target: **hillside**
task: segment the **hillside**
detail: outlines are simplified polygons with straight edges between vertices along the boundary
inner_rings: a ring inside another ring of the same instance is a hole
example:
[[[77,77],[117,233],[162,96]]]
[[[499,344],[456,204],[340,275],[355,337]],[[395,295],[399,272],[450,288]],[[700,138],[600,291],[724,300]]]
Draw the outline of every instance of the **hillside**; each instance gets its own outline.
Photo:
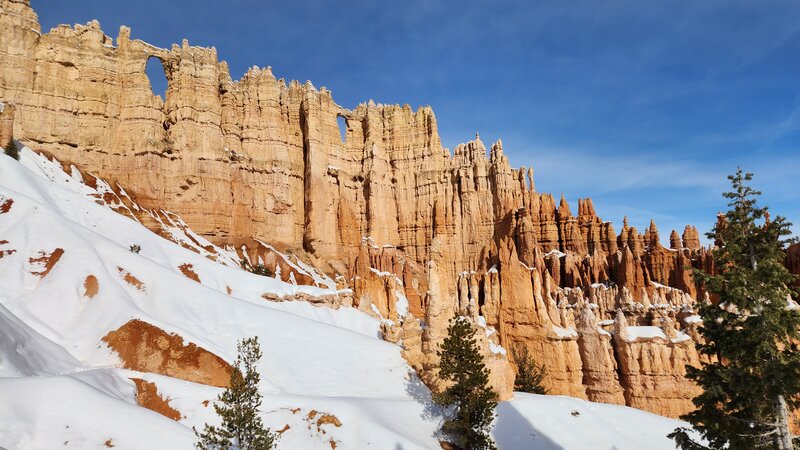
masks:
[[[213,365],[169,365],[170,358],[193,351],[215,355],[228,363],[233,360],[237,338],[258,335],[263,347],[261,390],[265,397],[263,418],[275,430],[282,430],[280,448],[437,448],[437,410],[430,405],[430,393],[401,355],[401,347],[381,340],[379,320],[351,307],[330,308],[303,302],[267,302],[261,294],[285,297],[301,293],[313,296],[348,295],[346,290],[297,285],[251,274],[230,263],[234,256],[212,260],[153,233],[135,220],[115,212],[120,206],[100,183],[86,184],[80,172],[23,148],[21,162],[0,156],[0,357],[0,446],[10,449],[61,448],[192,448],[194,437],[190,428],[215,419],[208,403],[221,389],[186,379],[205,380],[213,385]],[[494,433],[501,448],[571,449],[594,448],[641,449],[674,448],[664,436],[680,422],[621,406],[596,404],[566,397],[516,394],[513,400],[501,403]],[[129,335],[127,340],[102,340],[134,318],[163,331],[153,348]],[[162,349],[158,363],[133,356],[140,349]],[[220,255],[231,251],[204,243]],[[142,248],[137,255],[128,248],[135,243]],[[139,404],[175,417],[175,421]]]

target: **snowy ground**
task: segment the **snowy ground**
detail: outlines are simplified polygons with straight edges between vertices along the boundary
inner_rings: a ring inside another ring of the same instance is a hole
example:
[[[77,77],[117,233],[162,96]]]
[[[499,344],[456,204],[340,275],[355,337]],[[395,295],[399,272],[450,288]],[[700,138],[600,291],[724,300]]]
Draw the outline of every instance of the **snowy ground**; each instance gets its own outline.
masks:
[[[401,357],[399,347],[380,340],[378,320],[350,308],[327,309],[300,302],[270,303],[260,297],[265,292],[289,294],[302,290],[311,295],[335,294],[336,290],[294,285],[255,275],[207,258],[153,234],[136,221],[116,213],[92,197],[92,188],[26,148],[19,163],[0,154],[0,447],[11,449],[93,448],[146,449],[191,449],[195,440],[190,427],[214,421],[213,410],[205,401],[214,399],[220,389],[154,374],[145,374],[122,369],[119,359],[100,339],[132,318],[142,319],[232,362],[238,338],[259,335],[264,355],[261,362],[264,423],[276,430],[283,430],[279,449],[399,449],[438,448],[436,410],[430,406],[430,393]],[[675,447],[664,435],[682,423],[629,408],[597,404],[564,397],[517,394],[514,401],[500,403],[494,435],[501,449],[671,449]],[[153,382],[182,417],[177,422],[136,405],[133,376]],[[96,277],[99,290],[91,299],[86,296],[84,282],[89,275]],[[190,264],[200,283],[183,276],[178,266]],[[48,272],[46,256],[64,251]],[[141,281],[139,288],[123,280],[127,273]],[[335,416],[341,425],[318,420],[326,414]],[[139,255],[128,250],[133,243],[142,246]]]

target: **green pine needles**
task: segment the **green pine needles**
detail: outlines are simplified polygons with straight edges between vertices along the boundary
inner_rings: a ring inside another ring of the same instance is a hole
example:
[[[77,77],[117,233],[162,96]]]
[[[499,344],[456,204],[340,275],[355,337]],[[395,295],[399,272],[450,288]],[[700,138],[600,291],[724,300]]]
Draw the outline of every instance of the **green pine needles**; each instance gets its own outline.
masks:
[[[439,377],[450,384],[444,391],[433,395],[436,403],[446,408],[448,412],[442,431],[458,445],[466,450],[488,450],[496,448],[490,434],[492,423],[495,417],[494,411],[497,404],[497,394],[489,387],[489,373],[479,352],[475,337],[475,331],[469,320],[463,317],[458,317],[451,320],[448,330],[448,336],[444,341],[438,354],[441,358]]]
[[[202,433],[193,429],[199,440],[196,447],[202,450],[266,450],[275,448],[277,436],[264,426],[259,413],[262,397],[258,390],[260,378],[256,365],[262,355],[257,337],[243,339],[238,344],[238,355],[233,368],[229,387],[220,394],[214,406],[215,411],[222,420],[221,426],[217,427],[206,424]]]
[[[544,367],[536,364],[529,352],[528,348],[523,344],[519,344],[511,347],[511,355],[513,360],[517,367],[517,371],[514,383],[514,391],[536,394],[547,394],[547,389],[542,385],[546,374]]]
[[[15,160],[19,160],[19,150],[16,144],[13,140],[10,140],[9,142],[4,149],[4,153],[8,156],[9,156],[15,159]]]
[[[684,450],[711,449],[763,449],[786,450],[797,448],[795,444],[800,437],[792,435],[789,429],[789,412],[799,406],[800,382],[800,311],[790,297],[796,294],[791,287],[796,278],[784,267],[784,249],[790,242],[790,225],[782,216],[770,220],[766,207],[757,206],[756,197],[761,194],[747,185],[753,176],[740,170],[730,177],[733,191],[725,193],[730,208],[707,236],[718,244],[713,254],[716,274],[697,272],[696,276],[719,301],[701,305],[699,312],[704,322],[700,330],[705,342],[698,343],[698,351],[710,360],[700,368],[687,367],[687,376],[696,382],[704,391],[693,400],[698,409],[682,417],[693,425],[706,442],[694,438],[686,428],[679,428],[669,435]]]
[[[275,273],[270,269],[263,264],[260,263],[253,265],[246,259],[241,259],[240,264],[243,269],[257,275],[271,277],[275,277]]]

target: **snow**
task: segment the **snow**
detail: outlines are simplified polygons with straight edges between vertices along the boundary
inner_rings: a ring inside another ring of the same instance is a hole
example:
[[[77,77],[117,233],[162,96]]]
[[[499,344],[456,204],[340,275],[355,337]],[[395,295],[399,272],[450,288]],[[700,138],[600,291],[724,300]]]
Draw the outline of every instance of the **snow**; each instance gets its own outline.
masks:
[[[262,375],[263,417],[265,424],[277,431],[289,425],[279,441],[280,448],[331,449],[331,441],[340,449],[438,449],[439,410],[432,406],[430,393],[402,357],[399,346],[380,340],[380,321],[353,308],[328,309],[301,302],[265,302],[262,293],[336,295],[335,285],[310,267],[294,262],[303,272],[319,274],[319,287],[294,285],[272,278],[254,275],[221,261],[214,261],[150,232],[137,221],[117,213],[93,195],[108,186],[98,182],[98,191],[82,184],[75,170],[66,171],[23,147],[20,163],[0,155],[0,197],[14,200],[9,212],[0,215],[1,250],[16,250],[0,259],[0,448],[56,448],[107,449],[106,441],[118,449],[192,449],[195,439],[190,427],[216,422],[211,404],[221,389],[159,375],[122,369],[118,358],[101,340],[104,335],[136,317],[231,361],[235,358],[237,339],[258,335],[264,355],[258,368]],[[517,393],[513,401],[500,403],[494,433],[500,449],[673,448],[665,433],[684,423],[620,406],[601,405],[563,397],[541,397]],[[155,383],[159,391],[182,416],[177,422],[136,405],[133,376]],[[30,258],[62,248],[64,253],[46,277],[36,276]],[[343,426],[319,425],[308,418],[312,410],[337,416]],[[89,274],[97,278],[99,290],[92,299],[84,296],[84,281]],[[176,215],[164,213],[165,226],[192,233]],[[177,267],[190,263],[201,283],[185,277]],[[129,273],[142,282],[142,290],[125,282],[121,273]],[[408,300],[397,294],[398,312],[407,311]],[[128,250],[133,242],[143,247],[138,255]],[[580,417],[570,416],[570,410],[580,410]]]
[[[698,324],[702,323],[702,318],[698,315],[692,315],[683,319],[686,324]]]
[[[396,301],[396,307],[397,313],[399,317],[404,317],[408,313],[409,303],[407,298],[402,292],[398,290],[399,291],[395,291]]]
[[[98,391],[95,387],[70,376],[55,375],[50,377],[3,378],[0,384],[0,397],[3,401],[0,411],[0,444],[9,448],[30,449],[107,449],[106,443],[109,439],[114,447],[120,449],[191,448],[195,440],[191,429],[151,411]],[[108,420],[117,417],[121,420]]]
[[[627,329],[628,339],[632,341],[640,338],[644,339],[659,338],[666,340],[666,336],[664,332],[660,327],[654,326],[628,326]]]
[[[506,355],[507,353],[506,349],[492,341],[491,336],[496,335],[496,330],[492,327],[488,327],[485,316],[478,316],[476,320],[476,324],[480,327],[484,329],[487,339],[489,349],[493,354],[497,354]]]
[[[691,338],[690,336],[682,332],[678,332],[676,337],[671,339],[671,342],[675,343],[684,342],[690,340]]]
[[[553,332],[560,338],[577,338],[578,335],[576,330],[571,328],[564,328],[553,324],[552,327]]]
[[[395,278],[394,279],[395,281],[398,286],[402,286],[403,285],[402,280],[393,273],[391,272],[385,271],[381,271],[377,269],[370,267],[370,271],[379,277]]]
[[[493,434],[499,449],[559,450],[566,449],[581,450],[585,449],[620,450],[675,450],[675,443],[665,437],[681,423],[675,420],[617,405],[595,403],[563,396],[545,396],[515,392],[513,402],[501,402],[497,409],[498,415]]]

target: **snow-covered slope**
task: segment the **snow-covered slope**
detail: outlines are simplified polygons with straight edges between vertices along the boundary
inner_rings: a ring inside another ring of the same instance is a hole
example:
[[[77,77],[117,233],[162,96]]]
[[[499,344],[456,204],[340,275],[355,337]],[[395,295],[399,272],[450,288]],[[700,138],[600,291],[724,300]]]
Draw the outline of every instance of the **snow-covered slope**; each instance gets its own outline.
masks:
[[[21,163],[0,154],[0,447],[11,449],[78,448],[192,449],[194,438],[190,428],[215,421],[210,403],[221,389],[165,376],[122,369],[120,358],[101,339],[133,318],[143,320],[232,362],[238,338],[259,335],[264,355],[261,362],[264,423],[281,431],[280,449],[394,449],[439,448],[437,410],[431,406],[430,393],[400,356],[400,347],[380,340],[378,320],[351,308],[328,309],[301,302],[268,303],[261,294],[337,295],[337,290],[308,286],[299,286],[245,272],[221,256],[217,262],[152,233],[135,220],[114,212],[110,206],[97,198],[99,189],[82,183],[80,177],[63,172],[60,165],[23,148]],[[597,404],[561,397],[517,395],[518,399],[500,404],[495,434],[500,448],[580,449],[587,448],[647,449],[674,448],[665,434],[681,423],[628,408]],[[133,377],[152,383],[180,416],[178,422],[138,405]],[[142,248],[138,255],[128,249],[134,243]]]

